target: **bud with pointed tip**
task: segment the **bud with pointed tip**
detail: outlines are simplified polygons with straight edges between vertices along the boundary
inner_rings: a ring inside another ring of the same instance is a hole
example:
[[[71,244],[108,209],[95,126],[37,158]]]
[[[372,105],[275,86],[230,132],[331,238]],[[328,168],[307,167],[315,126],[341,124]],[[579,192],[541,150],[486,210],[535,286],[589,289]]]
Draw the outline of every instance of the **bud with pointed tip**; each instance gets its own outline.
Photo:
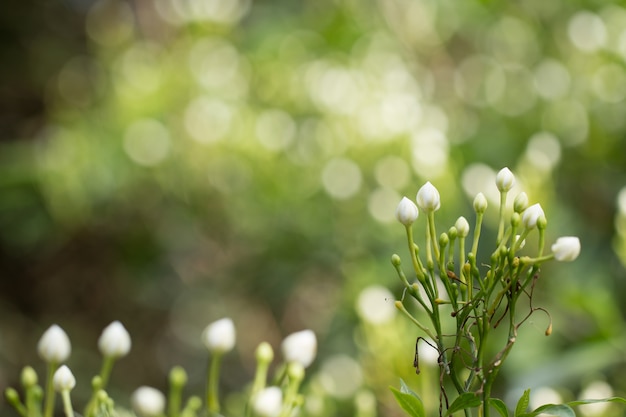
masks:
[[[473,202],[473,206],[476,213],[483,213],[487,210],[488,203],[486,198],[482,192],[479,192],[476,196]]]
[[[419,208],[426,212],[430,212],[438,210],[440,207],[440,196],[438,191],[429,181],[420,188],[416,196],[416,201]]]
[[[514,205],[513,205],[515,214],[516,213],[521,213],[528,207],[529,203],[529,199],[526,193],[524,192],[519,193],[514,200]]]
[[[53,376],[53,383],[55,390],[59,392],[72,390],[76,384],[76,380],[74,376],[70,370],[66,365],[63,365],[57,369]]]
[[[557,238],[555,243],[551,247],[551,249],[554,254],[555,259],[558,261],[572,261],[576,259],[580,254],[581,246],[579,238],[571,236]]]
[[[418,217],[419,211],[416,205],[411,200],[404,196],[397,207],[396,212],[396,217],[400,223],[406,226],[411,225]]]
[[[539,203],[537,203],[525,209],[522,215],[522,222],[527,229],[532,229],[536,227],[537,223],[540,218],[545,218],[544,212]]]
[[[272,386],[263,389],[254,396],[253,401],[253,408],[256,414],[263,417],[278,417],[282,409],[283,396],[280,388],[276,386]]]
[[[215,353],[224,353],[233,349],[235,345],[236,335],[233,321],[229,318],[223,318],[208,325],[203,332],[202,339],[208,350]]]
[[[147,417],[158,416],[164,413],[165,405],[165,397],[163,393],[154,388],[146,386],[142,386],[135,390],[131,397],[131,401],[133,409],[142,416]]]
[[[470,227],[468,222],[465,218],[465,217],[462,216],[457,219],[455,226],[458,236],[462,238],[468,236]]]
[[[515,179],[514,174],[510,171],[508,167],[505,167],[500,170],[496,176],[496,183],[497,187],[500,192],[507,192],[513,187],[515,183]]]
[[[114,321],[107,326],[103,331],[98,341],[98,346],[101,353],[107,357],[114,357],[118,358],[127,355],[131,347],[131,341],[129,333],[119,321]]]
[[[284,358],[286,362],[295,362],[299,363],[306,368],[313,362],[317,352],[317,342],[315,334],[312,330],[304,330],[290,334],[284,339],[281,346]]]
[[[69,338],[63,329],[55,324],[50,326],[42,336],[38,343],[38,353],[42,359],[49,363],[62,363],[68,358],[71,352],[71,346]]]

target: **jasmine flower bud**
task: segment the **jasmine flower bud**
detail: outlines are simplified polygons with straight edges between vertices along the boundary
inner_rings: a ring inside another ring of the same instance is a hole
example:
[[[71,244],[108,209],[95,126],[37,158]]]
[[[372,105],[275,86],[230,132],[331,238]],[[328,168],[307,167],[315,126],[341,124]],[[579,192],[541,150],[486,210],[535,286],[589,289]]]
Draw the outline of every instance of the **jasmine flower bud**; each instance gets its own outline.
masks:
[[[71,352],[71,346],[70,341],[66,333],[58,325],[54,324],[44,333],[38,343],[38,352],[41,358],[48,363],[52,362],[59,363],[64,362],[69,356]]]
[[[56,391],[60,392],[68,390],[72,390],[76,385],[76,381],[74,376],[70,370],[66,365],[63,365],[57,369],[53,376],[53,385]]]
[[[522,222],[527,229],[532,229],[536,227],[537,223],[540,218],[545,218],[544,212],[539,203],[537,203],[525,209],[522,215]]]
[[[235,345],[236,335],[233,321],[229,318],[223,318],[208,325],[203,332],[202,339],[208,350],[215,353],[224,353],[233,349]]]
[[[567,236],[558,238],[555,243],[551,247],[552,251],[556,260],[559,261],[572,261],[576,259],[580,253],[581,247],[580,241],[578,237]]]
[[[271,363],[274,357],[274,352],[270,344],[266,342],[261,342],[258,346],[255,352],[255,356],[258,362],[263,363],[267,363],[267,364]]]
[[[426,182],[418,191],[416,197],[416,201],[419,208],[426,212],[437,211],[440,207],[440,196],[438,191],[430,182]]]
[[[98,346],[101,353],[107,357],[123,357],[129,353],[131,346],[131,341],[129,333],[119,321],[114,321],[104,329],[98,341]]]
[[[315,333],[311,330],[304,330],[290,334],[284,339],[281,346],[284,358],[286,362],[297,362],[306,368],[312,363],[316,355],[317,349],[317,343]]]
[[[411,225],[418,217],[419,211],[416,205],[411,200],[404,196],[397,207],[396,212],[396,217],[400,223],[406,226]]]
[[[470,228],[468,221],[462,216],[457,219],[455,226],[459,237],[462,238],[466,237],[469,233],[469,226]]]
[[[479,192],[476,196],[473,202],[473,206],[476,213],[483,213],[487,210],[488,203],[486,198],[482,192]]]
[[[515,214],[516,213],[521,213],[528,207],[529,203],[529,199],[526,193],[525,192],[521,192],[521,193],[517,195],[514,201],[514,205],[513,205]]]
[[[515,179],[514,174],[510,171],[508,167],[505,167],[500,170],[496,176],[496,183],[497,187],[500,192],[507,192],[513,187],[515,183]]]
[[[277,417],[281,413],[283,397],[280,387],[272,386],[262,390],[256,394],[253,400],[253,408],[256,414],[265,417]]]
[[[158,390],[154,388],[146,386],[142,386],[135,390],[131,397],[131,401],[133,409],[142,416],[147,417],[158,416],[164,413],[165,405],[165,395]]]

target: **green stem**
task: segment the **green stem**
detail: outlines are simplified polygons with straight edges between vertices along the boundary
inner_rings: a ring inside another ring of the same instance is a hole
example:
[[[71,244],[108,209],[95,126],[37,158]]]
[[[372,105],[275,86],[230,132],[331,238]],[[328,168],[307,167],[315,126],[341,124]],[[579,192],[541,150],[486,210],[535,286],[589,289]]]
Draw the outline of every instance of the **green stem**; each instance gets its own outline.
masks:
[[[476,257],[477,255],[478,245],[480,237],[482,224],[484,213],[477,213],[476,221],[475,226],[474,233],[473,237],[472,252]]]
[[[430,329],[425,326],[410,314],[406,309],[404,305],[400,301],[396,301],[395,305],[397,309],[401,312],[407,317],[419,328],[423,331],[433,340],[438,340],[438,337],[437,337],[432,333]]]
[[[102,366],[100,373],[101,378],[102,382],[102,386],[101,389],[105,389],[107,385],[113,366],[114,363],[116,358],[112,356],[104,356]]]
[[[434,215],[434,211],[430,211],[428,214],[428,228],[430,235],[435,256],[436,259],[439,259],[440,256],[435,225]]]
[[[221,352],[213,352],[212,359],[209,368],[207,378],[207,393],[206,402],[207,412],[209,416],[215,415],[219,413],[220,409],[219,399],[218,394],[219,374],[222,356]]]
[[[44,406],[44,417],[52,417],[53,413],[55,400],[55,396],[53,384],[53,376],[55,372],[59,365],[54,361],[50,361],[48,365],[47,375],[46,380],[45,395]]]
[[[416,246],[413,239],[413,234],[411,226],[406,226],[406,231],[408,243],[409,251],[411,256],[413,267],[417,277],[420,282],[424,282],[425,280],[423,269],[420,261],[418,257]]]
[[[506,203],[507,191],[503,191],[500,193],[500,197],[499,220],[499,225],[497,237],[496,246],[500,245],[503,237],[504,231],[504,226],[505,222],[504,215]]]
[[[61,394],[64,407],[64,410],[66,417],[74,417],[74,414],[71,402],[70,395],[70,391],[66,389],[61,392]]]

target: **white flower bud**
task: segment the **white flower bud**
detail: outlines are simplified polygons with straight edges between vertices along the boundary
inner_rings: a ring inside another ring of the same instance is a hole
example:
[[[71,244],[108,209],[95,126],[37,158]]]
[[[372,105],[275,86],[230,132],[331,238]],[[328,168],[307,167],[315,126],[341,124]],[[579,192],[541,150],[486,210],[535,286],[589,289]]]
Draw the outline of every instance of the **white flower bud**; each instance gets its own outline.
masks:
[[[129,333],[119,321],[114,321],[104,329],[98,341],[98,346],[101,353],[107,357],[123,357],[129,353],[131,346],[131,341]]]
[[[537,203],[525,209],[522,215],[522,222],[527,229],[532,229],[536,227],[537,223],[540,218],[545,218],[545,215],[539,203]]]
[[[281,413],[283,397],[280,387],[272,386],[262,390],[256,394],[253,400],[253,408],[255,413],[263,417],[277,417]]]
[[[581,247],[580,241],[578,237],[567,236],[558,238],[555,243],[551,247],[551,249],[554,254],[555,259],[558,261],[572,261],[576,259],[580,253]]]
[[[404,196],[397,207],[396,212],[396,217],[400,223],[406,226],[411,225],[418,217],[419,211],[416,205],[411,200]]]
[[[236,335],[234,324],[230,318],[223,318],[208,325],[203,332],[202,339],[208,350],[215,353],[224,353],[233,349],[235,345]]]
[[[53,376],[53,385],[56,391],[60,392],[68,390],[72,390],[76,384],[76,380],[74,376],[70,370],[66,365],[63,365],[57,369]]]
[[[487,210],[488,204],[487,200],[485,196],[482,192],[479,192],[476,196],[473,202],[473,206],[476,213],[483,213]]]
[[[145,417],[159,416],[165,411],[165,397],[163,393],[154,388],[146,386],[141,386],[133,392],[131,399],[132,407],[136,412]]]
[[[426,182],[418,191],[416,197],[416,201],[419,208],[426,212],[437,211],[440,207],[440,196],[438,191],[430,182]]]
[[[500,170],[496,176],[496,184],[499,191],[504,192],[509,191],[513,187],[515,183],[515,179],[514,174],[510,171],[508,167],[505,167]]]
[[[281,346],[284,358],[286,362],[297,362],[306,368],[312,363],[316,355],[317,349],[317,343],[315,333],[311,330],[304,330],[290,334],[284,339]]]
[[[69,356],[71,352],[71,346],[69,338],[65,332],[58,325],[54,324],[48,328],[46,332],[42,336],[38,343],[38,353],[43,360],[49,363],[51,362],[60,363],[64,362]]]
[[[521,213],[528,207],[529,203],[529,199],[526,193],[525,192],[521,192],[521,193],[517,195],[514,201],[514,212],[519,213]]]
[[[470,227],[468,222],[465,218],[465,217],[462,216],[457,219],[455,226],[458,235],[461,239],[462,238],[466,237],[469,233],[469,229]]]

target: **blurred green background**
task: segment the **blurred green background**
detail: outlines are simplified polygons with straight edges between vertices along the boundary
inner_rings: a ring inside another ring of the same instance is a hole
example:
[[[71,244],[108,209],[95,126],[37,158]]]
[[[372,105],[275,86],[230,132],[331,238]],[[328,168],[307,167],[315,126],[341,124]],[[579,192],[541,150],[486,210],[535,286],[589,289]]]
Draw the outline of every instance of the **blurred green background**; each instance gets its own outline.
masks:
[[[435,370],[415,377],[412,365],[416,330],[399,316],[377,325],[356,307],[362,290],[374,284],[387,287],[397,299],[402,289],[388,260],[393,252],[406,257],[404,230],[394,219],[395,208],[403,194],[412,198],[427,179],[435,184],[443,197],[437,221],[443,231],[462,214],[472,221],[471,200],[480,190],[489,197],[495,215],[495,171],[508,165],[533,202],[541,202],[548,219],[548,242],[562,235],[580,235],[584,252],[575,263],[545,265],[535,301],[552,312],[554,335],[545,339],[546,317],[536,314],[524,328],[504,372],[497,395],[509,400],[526,388],[568,400],[582,396],[626,395],[625,281],[626,239],[626,163],[626,11],[621,2],[553,0],[488,1],[468,0],[154,0],[60,0],[6,4],[1,14],[0,173],[0,388],[16,384],[20,368],[29,363],[44,372],[34,346],[51,323],[62,325],[74,343],[70,365],[80,382],[75,401],[80,410],[91,376],[100,369],[95,340],[110,321],[121,320],[133,336],[132,353],[113,370],[111,393],[124,406],[133,388],[146,383],[164,389],[167,370],[180,363],[190,372],[190,392],[201,393],[207,358],[198,335],[209,322],[230,315],[238,328],[238,350],[227,358],[222,390],[225,395],[239,391],[254,371],[253,350],[264,339],[277,348],[287,333],[311,327],[319,337],[319,358],[309,374],[307,416],[401,415],[387,390],[401,376],[422,395],[433,413],[437,406]],[[587,407],[586,415],[624,415],[620,406],[598,411]],[[366,304],[365,311],[388,308],[379,295]],[[2,404],[2,416],[14,413]]]

